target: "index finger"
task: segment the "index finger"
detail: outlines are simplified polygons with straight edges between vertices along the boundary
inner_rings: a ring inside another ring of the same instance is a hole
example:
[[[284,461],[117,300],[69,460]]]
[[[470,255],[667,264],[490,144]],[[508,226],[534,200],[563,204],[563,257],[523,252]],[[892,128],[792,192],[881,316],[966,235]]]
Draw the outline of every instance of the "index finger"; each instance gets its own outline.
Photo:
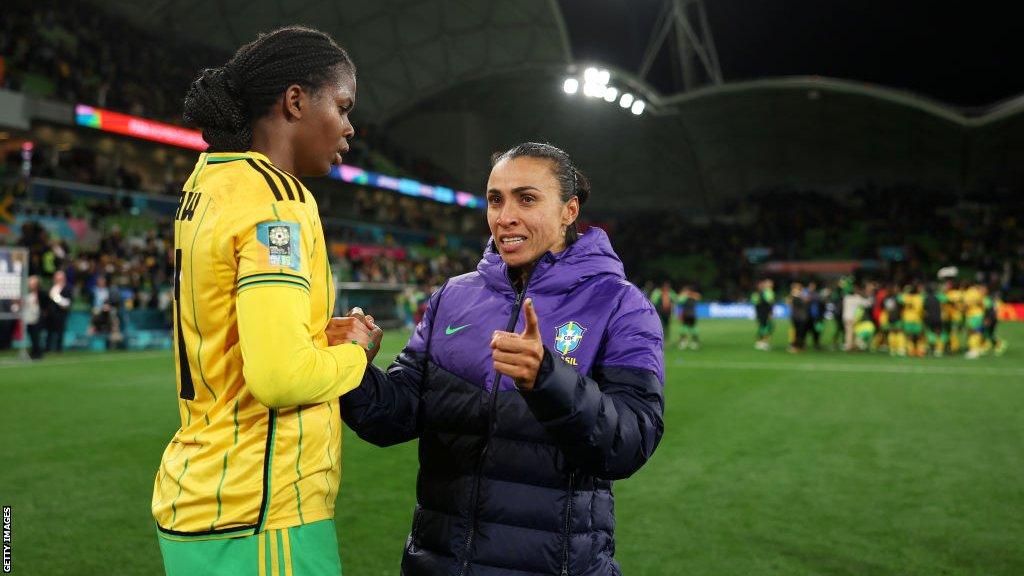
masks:
[[[524,336],[539,336],[539,328],[538,319],[533,304],[532,298],[527,298],[524,304],[525,326],[523,333]]]

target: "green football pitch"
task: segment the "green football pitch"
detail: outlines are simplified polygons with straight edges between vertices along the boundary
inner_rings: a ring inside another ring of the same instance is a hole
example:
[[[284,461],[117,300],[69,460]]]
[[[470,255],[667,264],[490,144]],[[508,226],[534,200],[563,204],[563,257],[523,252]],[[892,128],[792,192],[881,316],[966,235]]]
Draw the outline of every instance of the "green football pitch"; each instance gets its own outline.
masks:
[[[776,335],[776,351],[763,352],[752,349],[752,321],[708,321],[700,324],[704,348],[698,352],[667,349],[665,436],[653,459],[632,478],[617,483],[617,556],[626,575],[1021,575],[1024,565],[1024,324],[1002,324],[1001,334],[1014,344],[1004,357],[919,359],[831,352],[784,353],[784,329]],[[167,353],[68,354],[32,364],[0,364],[1,455],[0,504],[12,507],[12,554],[15,575],[145,575],[162,573],[154,526],[149,514],[152,482],[162,450],[178,425],[172,357]],[[414,443],[386,449],[373,448],[346,430],[337,522],[345,573],[349,576],[396,575],[411,517],[417,463]],[[387,363],[408,336],[396,331],[387,337],[378,363]]]

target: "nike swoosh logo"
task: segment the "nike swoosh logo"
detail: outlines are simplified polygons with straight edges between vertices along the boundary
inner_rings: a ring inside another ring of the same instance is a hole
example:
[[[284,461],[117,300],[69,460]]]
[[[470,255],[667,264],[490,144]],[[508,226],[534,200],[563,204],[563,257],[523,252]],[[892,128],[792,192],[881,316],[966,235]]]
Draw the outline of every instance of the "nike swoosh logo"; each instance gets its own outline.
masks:
[[[459,326],[453,329],[450,325],[446,327],[445,334],[447,335],[451,335],[471,325],[470,323],[465,325]]]

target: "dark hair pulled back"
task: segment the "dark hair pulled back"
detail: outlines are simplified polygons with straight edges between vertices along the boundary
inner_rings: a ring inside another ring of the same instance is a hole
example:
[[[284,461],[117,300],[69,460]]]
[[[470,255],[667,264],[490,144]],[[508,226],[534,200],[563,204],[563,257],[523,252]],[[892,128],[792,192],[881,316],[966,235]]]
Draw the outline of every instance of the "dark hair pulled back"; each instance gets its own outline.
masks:
[[[272,105],[290,85],[297,84],[315,93],[342,70],[355,74],[355,66],[348,54],[326,33],[306,27],[290,26],[260,35],[253,41],[241,47],[223,67],[204,69],[191,85],[184,102],[183,120],[188,124],[200,128],[211,152],[246,151],[252,146],[252,121],[264,116]]]

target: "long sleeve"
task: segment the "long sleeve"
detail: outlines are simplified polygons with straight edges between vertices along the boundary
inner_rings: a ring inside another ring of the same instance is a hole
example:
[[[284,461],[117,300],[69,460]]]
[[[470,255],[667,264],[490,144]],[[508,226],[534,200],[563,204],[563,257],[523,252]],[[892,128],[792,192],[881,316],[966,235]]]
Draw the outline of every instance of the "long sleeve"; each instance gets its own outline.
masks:
[[[430,299],[425,313],[406,346],[386,372],[372,366],[368,367],[360,385],[340,399],[342,420],[362,439],[379,446],[389,446],[417,438],[420,430],[419,419],[420,413],[421,387],[426,378],[427,350],[434,316],[440,296],[443,291],[443,286]]]
[[[545,350],[545,356],[533,389],[522,394],[530,409],[552,436],[566,455],[586,473],[608,479],[621,479],[632,475],[652,456],[663,434],[664,384],[662,345],[663,336],[659,320],[650,304],[637,292],[628,294],[610,322],[605,339],[605,351],[588,377]]]
[[[310,305],[308,292],[291,286],[266,285],[242,291],[237,296],[237,310],[240,346],[244,364],[243,372],[247,387],[256,399],[271,408],[278,408],[321,403],[343,395],[358,385],[366,367],[366,355],[360,346],[345,344],[323,348],[317,347],[310,336]]]
[[[219,233],[216,237],[225,239],[225,259],[235,267],[237,319],[244,377],[248,388],[255,398],[269,407],[277,408],[320,403],[336,398],[357,386],[365,370],[366,356],[361,347],[349,344],[327,347],[318,346],[313,338],[310,286],[312,279],[313,248],[324,244],[315,212],[301,202],[283,201],[266,208],[251,209],[232,221],[236,227],[231,234]]]

